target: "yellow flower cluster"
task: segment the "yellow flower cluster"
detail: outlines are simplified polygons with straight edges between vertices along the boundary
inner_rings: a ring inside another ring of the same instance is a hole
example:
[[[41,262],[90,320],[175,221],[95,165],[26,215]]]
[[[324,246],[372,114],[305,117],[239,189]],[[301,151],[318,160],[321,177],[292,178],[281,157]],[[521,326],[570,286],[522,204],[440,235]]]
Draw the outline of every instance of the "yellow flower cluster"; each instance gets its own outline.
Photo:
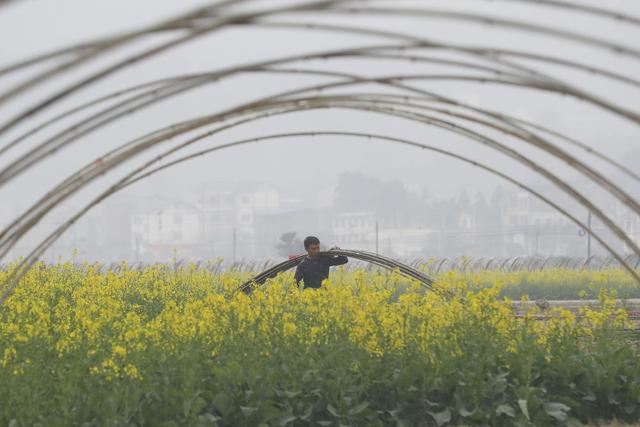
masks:
[[[502,287],[502,294],[517,297],[528,294],[549,299],[597,299],[601,290],[617,290],[620,297],[635,298],[640,298],[640,289],[635,279],[626,270],[619,268],[611,268],[597,271],[554,268],[536,271],[521,270],[508,272],[498,270],[457,273],[472,289],[497,286]],[[423,267],[428,271],[428,264]]]
[[[533,339],[543,349],[548,349],[563,338],[589,334],[608,325],[624,326],[627,314],[615,308],[609,295],[602,294],[603,309],[583,308],[578,317],[566,310],[554,309],[541,321],[532,312],[523,317],[515,316],[511,301],[499,298],[501,277],[490,277],[498,285],[471,292],[464,277],[453,273],[443,275],[436,285],[436,292],[431,292],[392,273],[337,270],[320,290],[300,290],[294,286],[291,273],[282,274],[248,296],[235,290],[249,276],[245,273],[215,273],[189,266],[175,270],[165,266],[149,267],[141,271],[129,269],[124,263],[119,272],[104,272],[99,265],[85,265],[81,268],[62,264],[51,267],[38,265],[27,274],[12,297],[0,308],[0,375],[22,375],[31,365],[32,358],[44,351],[56,358],[76,357],[87,362],[87,372],[110,381],[120,379],[141,382],[155,361],[149,358],[151,348],[157,357],[188,357],[192,348],[214,357],[230,345],[267,355],[274,348],[295,348],[304,352],[319,344],[333,343],[357,347],[376,357],[410,350],[430,359],[460,356],[468,347],[466,342],[472,334],[512,353],[518,352],[527,340]]]

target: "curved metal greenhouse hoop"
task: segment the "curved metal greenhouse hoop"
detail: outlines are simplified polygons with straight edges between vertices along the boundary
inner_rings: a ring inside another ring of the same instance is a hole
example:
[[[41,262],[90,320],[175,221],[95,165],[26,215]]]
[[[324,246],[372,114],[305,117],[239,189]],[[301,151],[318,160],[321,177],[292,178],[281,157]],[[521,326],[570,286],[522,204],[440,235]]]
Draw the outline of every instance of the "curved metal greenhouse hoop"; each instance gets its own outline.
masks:
[[[123,36],[117,36],[93,43],[93,46],[105,46],[110,47],[121,46],[126,43],[144,35],[164,31],[174,31],[182,27],[188,30],[188,34],[126,58],[104,68],[79,81],[68,86],[32,106],[5,122],[0,124],[0,135],[9,130],[21,122],[82,88],[102,79],[132,64],[151,57],[214,31],[224,28],[229,25],[247,22],[262,17],[284,12],[289,12],[299,9],[327,6],[338,3],[338,0],[319,1],[297,6],[279,8],[255,13],[232,15],[224,17],[215,16],[217,20],[207,26],[195,28],[191,28],[188,21],[200,19],[213,9],[235,3],[233,0],[228,0],[215,5],[199,9],[180,18],[166,21],[146,29],[132,32]],[[69,68],[65,67],[62,71],[55,68],[53,72],[46,71],[43,75],[36,76],[35,84],[46,80]],[[0,104],[15,95],[15,90],[10,89],[8,93],[0,94]],[[74,65],[85,62],[85,58],[80,58]],[[27,86],[32,86],[32,81],[26,81]],[[235,0],[236,3],[247,0]],[[25,90],[21,86],[20,91]]]
[[[478,24],[512,29],[545,35],[580,43],[637,59],[640,59],[640,50],[603,39],[570,31],[561,30],[557,28],[535,24],[527,22],[504,18],[496,18],[492,16],[456,11],[428,8],[404,8],[363,6],[364,7],[350,7],[324,8],[317,11],[318,13],[333,14],[339,14],[353,16],[357,14],[366,15],[377,15],[432,19],[435,18],[466,22],[472,22]],[[291,11],[295,13],[299,11]]]
[[[640,124],[640,114],[609,102],[599,97],[591,95],[556,79],[550,80],[547,76],[547,81],[542,80],[541,83],[545,83],[546,89],[559,91],[559,93],[567,94],[587,100],[595,105],[634,122]],[[623,76],[617,76],[613,73],[599,70],[579,63],[520,52],[507,50],[504,55],[518,56],[529,59],[539,60],[585,71],[603,75],[637,87],[638,80]],[[320,29],[358,34],[375,35],[388,35],[392,33],[360,28],[356,29],[348,26],[340,25],[314,24],[304,23],[270,23],[253,24],[263,26],[293,28]],[[496,61],[495,55],[500,49],[462,48],[449,44],[426,41],[417,41],[421,48],[429,47],[456,50],[470,54],[485,53],[489,59]],[[521,66],[516,69],[530,73],[539,74],[529,69]],[[401,39],[420,40],[409,36],[400,37]],[[512,67],[514,64],[500,60],[501,64],[506,64]]]
[[[571,10],[571,11],[580,12],[602,17],[608,18],[612,20],[636,26],[640,26],[640,18],[628,14],[624,14],[613,10],[570,2],[558,0],[510,0],[512,1],[541,5]]]
[[[360,137],[368,139],[375,138],[408,145],[437,152],[463,161],[499,176],[519,186],[567,216],[571,220],[580,226],[584,226],[579,220],[539,193],[520,182],[492,168],[460,155],[449,152],[445,150],[402,139],[377,135],[337,132],[312,132],[310,133],[298,133],[277,135],[238,141],[217,146],[179,159],[138,176],[127,177],[105,192],[62,225],[44,241],[27,257],[7,280],[5,290],[0,300],[1,303],[10,295],[18,281],[38,259],[45,250],[77,220],[92,208],[114,193],[142,179],[176,164],[196,158],[208,153],[235,146],[253,143],[269,139],[278,139],[286,137],[291,137],[319,135],[347,135]],[[601,243],[605,249],[609,250],[615,257],[620,258],[622,264],[640,284],[640,277],[635,270],[631,269],[614,250],[596,234],[593,234],[594,239]],[[453,270],[456,263],[452,263]],[[518,261],[517,256],[513,262]],[[506,259],[505,264],[510,260]]]
[[[470,262],[473,261],[472,267],[471,267],[473,272],[479,269],[483,264],[484,263],[486,258],[484,257],[482,257],[478,259],[474,261],[475,260],[470,260]]]
[[[464,257],[460,257],[459,260],[460,272],[467,272],[468,270],[468,268],[472,260],[470,259],[472,258]]]
[[[492,264],[495,260],[494,256],[493,258],[492,256],[488,261],[486,265],[484,266],[484,270],[490,270],[490,268]]]
[[[636,86],[637,80],[614,72],[556,58],[546,58],[526,52],[502,51],[490,48],[463,48],[450,44],[433,42],[404,34],[346,26],[321,24],[265,22],[261,19],[274,16],[303,14],[313,16],[332,14],[384,15],[428,19],[436,18],[494,26],[545,35],[615,52],[634,59],[640,59],[640,50],[595,37],[522,21],[440,9],[369,6],[365,0],[335,0],[313,1],[249,13],[228,13],[225,7],[248,1],[244,0],[224,0],[145,28],[52,52],[0,69],[0,76],[56,58],[70,59],[11,88],[0,96],[0,104],[36,85],[143,36],[173,31],[184,31],[178,37],[103,68],[36,103],[0,125],[0,134],[73,93],[135,62],[141,61],[215,31],[232,25],[295,26],[310,29],[323,29],[380,36],[413,42],[415,48],[428,48],[458,50],[490,61],[511,71],[483,66],[483,71],[494,73],[493,77],[436,75],[431,78],[498,83],[568,94],[591,103],[640,124],[640,115],[538,72],[502,59],[511,56],[533,59],[581,69]],[[452,120],[472,122],[497,130],[531,144],[572,165],[636,212],[640,214],[640,204],[620,187],[587,165],[579,162],[570,154],[559,149],[526,128],[542,131],[583,149],[589,148],[579,142],[548,131],[536,124],[464,105],[456,101],[424,91],[416,92],[432,97],[419,102],[442,102],[484,115],[483,119],[452,111],[425,106],[408,97],[392,99],[389,95],[310,97],[299,99],[278,99],[312,90],[313,87],[274,96],[216,115],[205,116],[158,130],[115,149],[62,182],[3,231],[0,235],[0,258],[52,208],[121,162],[129,159],[154,146],[193,130],[235,117],[251,114],[266,117],[273,115],[324,108],[340,108],[371,112],[410,120],[447,130],[495,149],[546,177],[559,188],[591,211],[637,255],[617,260],[638,279],[630,264],[634,259],[640,261],[640,250],[634,241],[605,214],[574,188],[563,182],[551,172],[525,158],[519,152]],[[156,101],[196,86],[211,79],[200,76],[191,79],[168,79],[163,87],[155,87],[153,82],[140,85],[138,89],[152,88],[148,91],[135,95],[97,117],[95,127],[116,119],[124,112],[146,107]],[[638,18],[602,8],[587,7],[561,1],[541,0],[539,4],[585,13],[638,25]],[[187,145],[181,144],[126,176],[133,182],[151,174],[143,171]],[[34,164],[25,160],[0,173],[0,184]],[[376,81],[405,90],[412,88],[396,83],[413,77],[402,75]],[[416,55],[374,53],[370,57],[418,60]],[[71,141],[92,130],[90,126],[82,130],[72,129],[65,141]],[[353,82],[315,86],[315,90],[364,82],[364,78],[356,77]],[[54,241],[59,235],[56,231],[34,249],[33,254]],[[448,61],[454,66],[481,69],[478,65],[456,61]],[[232,73],[254,71],[246,66],[232,68]],[[42,125],[17,138],[17,142],[41,129]],[[595,154],[615,167],[617,163],[600,153]],[[618,168],[638,181],[638,175],[622,167]],[[223,126],[204,135],[211,135],[234,126]],[[35,153],[30,159],[37,162],[45,151]],[[447,121],[424,112],[447,115]],[[58,229],[68,228],[74,221],[73,217]],[[532,0],[517,0],[523,3],[537,4]],[[468,268],[468,262],[462,262],[461,270]],[[254,116],[235,124],[252,121]],[[117,192],[117,184],[109,189]],[[479,166],[471,159],[465,161]],[[525,73],[521,77],[513,71]],[[118,98],[108,94],[107,99]]]
[[[621,239],[639,255],[640,251],[635,244],[620,228],[592,203],[563,181],[556,177],[548,171],[517,152],[494,140],[462,126],[430,116],[400,109],[379,108],[377,104],[371,105],[356,103],[352,101],[339,105],[332,105],[332,109],[337,107],[375,112],[407,119],[439,127],[464,136],[481,143],[495,148],[545,176],[590,210],[598,217]],[[176,125],[168,128],[169,135],[156,139],[154,135],[163,131],[155,132],[150,135],[154,144],[203,125],[196,120]],[[299,107],[295,110],[330,107],[330,105],[312,105],[311,100],[323,100],[322,96],[308,99],[290,101]],[[83,179],[82,186],[96,177],[96,168],[102,175],[108,167],[107,162],[106,159],[94,168],[93,175],[89,174],[91,167],[86,171],[80,171],[91,177]],[[7,236],[7,231],[11,228],[25,219],[20,217],[0,235],[4,238],[3,244],[14,244],[16,240],[15,233]],[[49,204],[40,207],[43,214],[35,216],[35,223],[53,206]],[[110,168],[119,163],[120,159],[127,159],[121,155],[110,160]],[[64,190],[64,185],[70,182],[77,184],[77,179],[71,176],[58,191]],[[206,123],[211,115],[201,119]],[[62,193],[63,198],[67,198],[70,193]],[[138,147],[134,147],[129,150],[139,151]],[[59,199],[54,203],[58,203],[63,199]],[[176,150],[172,149],[168,154]],[[27,225],[33,223],[28,221]],[[22,234],[26,231],[24,227]],[[273,105],[267,107],[273,108]]]
[[[435,270],[435,273],[438,274],[439,274],[442,267],[447,261],[447,258],[443,258],[438,264],[438,265]]]
[[[44,242],[43,241],[44,248],[48,247],[58,236],[54,235],[52,235],[51,238]],[[31,260],[29,263],[29,267],[30,267],[35,260]],[[7,288],[8,291],[12,289],[13,288],[12,286]],[[74,218],[69,224],[69,225],[73,223],[75,220]],[[33,252],[37,252],[39,250],[37,249]],[[632,272],[632,274],[635,274],[635,272]],[[42,248],[42,246],[38,247],[41,248]]]
[[[167,80],[167,88],[160,88],[154,87],[164,81],[151,82],[111,94],[70,110],[24,133],[0,148],[0,154],[12,149],[28,137],[70,115],[76,113],[110,99],[119,97],[126,93],[134,92],[149,85],[153,88],[145,92],[131,97],[122,102],[94,114],[88,118],[84,118],[42,142],[22,155],[0,172],[0,186],[48,156],[56,152],[61,148],[97,129],[113,121],[150,106],[162,100],[182,93],[208,83],[218,82],[225,77],[231,77],[239,73],[287,73],[324,75],[338,77],[349,77],[363,84],[364,79],[351,74],[299,70],[287,70],[268,68],[263,64],[235,70],[232,74],[218,72],[187,77],[178,77]],[[292,60],[311,59],[326,56],[326,53],[312,56],[298,56]],[[389,78],[384,78],[375,83],[392,86],[399,86],[388,82]],[[305,91],[322,90],[322,86],[307,87]],[[282,61],[268,61],[272,64]],[[348,56],[343,52],[340,57]],[[478,77],[478,81],[486,80]],[[350,81],[351,86],[356,83]],[[505,81],[506,84],[513,81]]]
[[[314,86],[296,90],[257,101],[256,103],[289,95],[367,83],[374,83],[394,87],[434,98],[431,102],[440,102],[478,113],[512,127],[520,134],[515,136],[551,154],[567,159],[567,163],[589,177],[609,191],[640,214],[640,206],[619,187],[613,184],[603,176],[565,151],[555,147],[539,136],[515,125],[517,123],[534,128],[559,138],[590,153],[620,170],[638,181],[640,177],[604,154],[559,133],[526,121],[484,109],[467,105],[462,102],[397,82],[409,80],[439,79],[443,78],[482,82],[490,82],[554,91],[553,87],[545,87],[533,82],[524,81],[520,82],[502,79],[465,76],[446,75],[390,76],[379,78],[364,78],[353,74],[311,70],[285,70],[260,67],[240,70],[240,72],[295,73],[322,75],[351,79],[349,81]],[[181,93],[186,90],[211,81],[217,81],[224,73],[211,73],[190,78],[184,77],[169,79],[170,83],[177,81],[180,85],[165,95],[158,95],[159,89],[155,88],[148,92],[132,98],[98,113],[89,118],[84,118],[79,122],[48,139],[21,156],[0,172],[0,186],[30,167],[82,136],[118,118],[156,102],[161,99]],[[0,151],[8,149],[23,140],[26,136],[43,127],[42,125],[12,141]],[[132,101],[140,98],[144,101],[140,104],[128,105]],[[44,124],[50,124],[67,115],[68,112]],[[95,104],[98,100],[80,107],[81,109]],[[318,58],[317,54],[306,58]],[[127,107],[119,112],[118,107]],[[145,99],[149,94],[152,99]],[[109,95],[101,100],[112,97]]]
[[[580,259],[574,259],[576,260],[572,260],[572,262],[570,264],[571,268],[575,270],[576,269],[581,265],[582,260]]]
[[[319,1],[251,13],[224,16],[218,13],[212,15],[211,11],[235,3],[231,1],[226,1],[196,10],[181,17],[120,36],[108,38],[81,46],[85,48],[105,48],[121,45],[147,34],[154,34],[164,31],[187,30],[188,34],[129,57],[91,75],[38,103],[0,126],[0,134],[11,128],[20,122],[81,88],[101,79],[133,63],[138,62],[229,25],[252,23],[260,18],[289,13],[321,13],[354,14],[393,15],[417,18],[434,18],[456,20],[506,28],[554,37],[608,50],[637,59],[640,58],[640,52],[630,47],[587,35],[561,30],[555,28],[508,19],[498,19],[477,14],[426,8],[419,9],[411,8],[355,7],[339,7],[351,3],[367,3],[363,1],[351,0],[333,1]],[[627,117],[640,123],[640,115],[628,112]],[[44,74],[39,81],[55,76],[60,70]],[[589,12],[611,17],[610,13],[596,9]],[[573,8],[565,4],[565,8],[585,12],[585,9]],[[214,19],[214,23],[202,24],[206,18]],[[0,95],[0,103],[4,99]],[[633,17],[627,21],[634,21]],[[10,68],[15,71],[15,66]]]
[[[225,72],[216,72],[201,75],[176,77],[147,83],[116,92],[69,111],[46,122],[14,140],[4,147],[0,148],[0,154],[31,134],[68,115],[111,98],[118,97],[130,92],[149,86],[167,82],[183,82],[187,79],[200,78],[200,77],[219,78]],[[366,53],[380,49],[392,49],[402,51],[409,46],[404,46],[392,46],[370,47],[351,49],[344,51],[333,51],[317,54],[299,56],[258,63],[247,66],[236,68],[236,72],[252,69],[250,67],[263,66],[270,64],[285,63],[296,59],[307,60],[320,57],[324,58],[343,57],[351,54],[364,56],[371,55]],[[505,115],[493,113],[493,116],[518,122],[555,136],[571,144],[588,151],[636,180],[640,180],[640,177],[605,155],[596,151],[589,147],[561,134],[538,125]],[[507,65],[512,68],[521,69],[532,75],[540,74],[523,67],[516,67],[512,64],[500,61],[502,65]],[[424,62],[425,57],[418,57],[414,55],[405,57],[399,54],[397,59],[401,58]],[[158,92],[157,88],[140,96],[154,95]],[[181,88],[177,93],[193,88],[194,84],[186,88]],[[602,71],[589,68],[588,71],[595,73]],[[166,97],[158,95],[154,102]],[[136,107],[125,112],[127,114],[134,112]],[[635,81],[634,86],[640,86],[640,82]],[[489,59],[493,59],[494,55],[492,50]],[[166,96],[172,96],[175,92]]]
[[[584,270],[590,267],[591,264],[594,259],[598,259],[596,255],[592,255],[588,257],[587,257],[582,264],[581,269],[582,270]]]
[[[634,210],[638,211],[638,207],[632,204],[636,202],[631,198],[623,194],[620,199],[627,202],[627,203],[631,202],[631,204],[634,209]],[[633,248],[634,248],[634,246],[633,242],[628,239],[624,241]],[[621,236],[621,230],[615,231],[614,229],[614,231],[618,236],[624,240],[625,238]],[[609,221],[608,224],[609,228],[616,225]],[[293,91],[293,93],[298,93],[296,92],[304,91],[304,89],[302,90]],[[437,110],[445,113],[449,113],[442,110]],[[344,83],[339,83],[336,85],[342,85],[346,83]],[[327,86],[334,86],[337,84],[332,84],[334,85],[324,85]],[[461,117],[461,114],[456,116]],[[481,123],[486,124],[486,121]],[[570,165],[573,162],[569,161]],[[503,130],[505,129],[503,128],[498,128]],[[636,251],[636,253],[640,253],[640,252]],[[402,78],[407,78],[406,76]],[[607,222],[606,219],[605,222]],[[374,80],[376,79],[371,79]],[[4,232],[3,235],[5,234]]]
[[[545,257],[541,258],[536,266],[538,271],[542,271],[544,270],[544,266],[548,257]]]

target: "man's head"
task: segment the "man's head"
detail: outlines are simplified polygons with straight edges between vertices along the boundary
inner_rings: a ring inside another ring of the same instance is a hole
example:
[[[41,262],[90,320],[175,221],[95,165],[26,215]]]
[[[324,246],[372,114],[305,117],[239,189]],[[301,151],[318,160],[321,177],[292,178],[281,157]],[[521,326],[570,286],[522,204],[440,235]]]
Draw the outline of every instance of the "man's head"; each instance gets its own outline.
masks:
[[[314,236],[309,236],[304,239],[304,246],[310,258],[317,258],[319,254],[320,250],[320,242],[318,238]]]

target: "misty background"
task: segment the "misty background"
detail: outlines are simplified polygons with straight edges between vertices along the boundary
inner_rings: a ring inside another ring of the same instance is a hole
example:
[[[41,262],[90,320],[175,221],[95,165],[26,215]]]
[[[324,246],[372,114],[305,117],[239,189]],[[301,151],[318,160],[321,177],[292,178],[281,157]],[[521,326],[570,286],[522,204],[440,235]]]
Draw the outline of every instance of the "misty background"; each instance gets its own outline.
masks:
[[[587,256],[585,232],[519,188],[471,166],[437,154],[374,140],[359,140],[336,136],[287,139],[223,150],[164,171],[113,196],[82,219],[44,255],[46,260],[64,259],[110,261],[166,261],[175,256],[188,259],[275,259],[302,252],[301,238],[316,234],[325,246],[370,250],[398,258],[541,255]],[[325,77],[247,73],[175,97],[101,128],[0,188],[0,225],[4,226],[72,172],[119,145],[166,125],[226,109],[280,91],[331,81]],[[127,68],[75,94],[5,135],[1,144],[65,110],[111,92],[151,80],[224,68],[230,65],[307,52],[389,42],[381,39],[317,31],[241,26],[217,32]],[[0,67],[49,50],[150,24],[209,2],[154,0],[101,2],[24,0],[0,8]],[[435,79],[414,84],[470,104],[508,113],[566,134],[604,152],[636,172],[640,171],[640,129],[637,125],[573,98],[513,87]],[[588,213],[535,174],[494,151],[443,130],[370,113],[341,110],[313,110],[265,119],[218,135],[190,150],[271,133],[317,131],[362,131],[406,138],[450,149],[493,166],[536,188],[587,222]],[[345,23],[389,30],[465,45],[516,48],[591,64],[639,77],[640,64],[616,54],[539,35],[441,19],[423,20],[406,18],[291,15],[271,19],[275,22],[296,21]],[[628,25],[586,15],[510,1],[397,1],[397,5],[425,5],[520,19],[602,37],[636,47],[640,31]],[[640,244],[640,220],[594,185],[562,163],[511,138],[495,133],[531,158],[549,167],[566,181],[577,186]],[[62,221],[129,169],[160,152],[154,149],[90,185],[51,213],[13,249],[8,260],[24,255]],[[320,60],[298,64],[304,68],[354,72],[368,76],[429,73],[470,74],[449,66],[408,62],[344,58],[326,63]],[[640,90],[583,72],[518,60],[635,111],[640,110]],[[7,104],[0,112],[5,119],[75,79],[161,41],[163,36],[146,38],[56,79]],[[592,165],[640,199],[638,185],[586,153],[570,151]],[[3,167],[37,143],[77,121],[77,116],[32,137],[25,145],[4,155],[0,162]],[[640,16],[640,2],[611,0],[606,7]],[[593,219],[592,226],[610,239],[621,252],[629,251]],[[0,92],[28,76],[22,75],[1,81]],[[252,7],[271,6],[288,2],[261,0]],[[433,57],[460,58],[457,54],[433,52]],[[359,89],[382,91],[373,84]],[[591,254],[604,252],[594,244]]]

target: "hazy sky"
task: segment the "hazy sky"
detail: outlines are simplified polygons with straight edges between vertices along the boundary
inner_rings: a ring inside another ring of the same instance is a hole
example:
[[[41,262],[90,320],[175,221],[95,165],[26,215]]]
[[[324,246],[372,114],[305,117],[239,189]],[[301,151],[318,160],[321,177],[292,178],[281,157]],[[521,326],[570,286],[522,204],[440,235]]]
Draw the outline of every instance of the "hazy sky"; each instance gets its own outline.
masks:
[[[356,141],[335,137],[318,139],[304,138],[229,149],[162,173],[126,191],[134,194],[183,196],[205,182],[224,180],[268,181],[285,190],[310,196],[309,203],[326,203],[337,176],[344,171],[360,171],[389,180],[400,179],[416,190],[426,186],[431,194],[444,198],[461,190],[490,192],[500,181],[467,165],[416,149],[372,141]],[[150,131],[185,119],[222,110],[262,96],[294,87],[329,81],[320,77],[245,75],[177,97],[98,130],[1,189],[4,213],[23,207],[58,181],[107,150]],[[387,42],[383,40],[311,31],[241,27],[218,32],[128,68],[81,91],[0,139],[2,143],[61,111],[118,89],[158,78],[217,69],[230,65],[289,54]],[[199,1],[138,0],[134,1],[22,0],[0,8],[0,67],[34,54],[148,24],[209,2]],[[640,143],[640,127],[587,104],[567,97],[502,86],[435,80],[415,85],[462,101],[516,115],[521,118],[544,124],[607,152],[619,160]],[[405,137],[476,156],[525,180],[543,183],[539,178],[498,154],[442,130],[369,113],[340,110],[324,110],[283,116],[255,123],[204,142],[204,146],[262,134],[314,130],[350,130]],[[600,50],[527,33],[441,19],[426,20],[401,18],[331,17],[332,22],[350,22],[364,27],[381,28],[464,45],[515,48],[578,60],[632,76],[640,76],[640,62]],[[458,0],[393,2],[445,8],[520,19],[602,37],[637,48],[640,29],[599,18],[508,1]],[[357,59],[297,64],[305,68],[343,70],[370,76],[413,73],[443,73],[470,74],[474,73],[443,66]],[[558,67],[541,67],[545,72],[640,112],[640,89]],[[0,108],[1,121],[77,77],[162,40],[158,37],[144,40],[32,91],[23,97]],[[640,2],[632,0],[608,0],[605,6],[640,16]],[[575,179],[577,174],[526,148],[524,152],[554,168],[567,179]],[[112,178],[104,178],[72,200],[78,207],[95,189],[104,188]],[[25,149],[53,134],[53,129],[29,140]],[[313,21],[313,16],[290,16],[272,20]],[[17,150],[0,161],[2,167],[23,151]],[[432,56],[460,59],[464,57],[433,51]],[[17,80],[0,78],[0,91]],[[260,6],[284,3],[264,0],[253,3]],[[380,91],[377,87],[369,86],[353,90]],[[503,137],[519,149],[523,145]],[[599,0],[581,3],[603,5]]]

